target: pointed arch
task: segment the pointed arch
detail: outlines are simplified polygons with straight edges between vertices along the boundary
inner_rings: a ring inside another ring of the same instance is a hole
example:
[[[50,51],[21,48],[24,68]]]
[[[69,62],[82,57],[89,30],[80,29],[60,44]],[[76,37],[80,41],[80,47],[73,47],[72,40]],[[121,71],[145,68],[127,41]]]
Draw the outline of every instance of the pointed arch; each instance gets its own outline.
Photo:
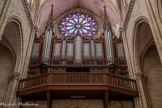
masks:
[[[162,68],[159,67],[157,66],[160,66],[160,59],[156,46],[154,40],[152,32],[148,19],[144,17],[140,17],[135,21],[133,40],[133,61],[133,67],[134,73],[139,80],[138,79],[139,90],[141,94],[142,99],[144,107],[151,107],[155,108],[159,105],[160,105],[155,98],[156,93],[152,93],[154,92],[157,87],[158,81],[155,79],[158,79],[159,76],[162,76],[159,72],[162,70]],[[154,74],[159,73],[159,75],[156,75]],[[157,91],[160,94],[162,94],[162,93]],[[154,63],[152,62],[153,60],[154,62]],[[155,89],[153,89],[154,87]],[[156,61],[158,62],[155,62]],[[162,67],[162,64],[161,66]],[[158,69],[155,69],[156,68]]]
[[[9,74],[7,74],[8,79],[7,77],[6,81],[8,81],[8,84],[6,85],[8,89],[6,90],[5,99],[4,101],[6,102],[13,101],[15,97],[14,97],[16,94],[16,90],[15,92],[18,82],[17,84],[19,76],[22,72],[23,66],[23,51],[24,53],[23,48],[23,38],[22,25],[22,21],[16,16],[11,16],[13,17],[9,17],[6,23],[3,33],[1,43],[7,46],[10,51],[12,55],[14,55],[12,59],[14,59],[14,62],[12,62],[13,68],[11,69]]]

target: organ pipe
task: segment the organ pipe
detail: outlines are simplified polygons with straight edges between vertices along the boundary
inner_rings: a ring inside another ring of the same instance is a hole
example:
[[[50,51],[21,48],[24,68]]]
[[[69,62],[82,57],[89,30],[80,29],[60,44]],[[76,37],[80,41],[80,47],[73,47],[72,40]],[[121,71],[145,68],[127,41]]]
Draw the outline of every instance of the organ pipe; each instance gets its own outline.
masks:
[[[51,43],[53,32],[52,28],[51,26],[49,30],[47,29],[46,29],[44,37],[44,39],[43,43],[44,41],[43,46],[42,59],[42,63],[47,64],[48,64],[49,60],[49,55],[50,57],[49,53],[50,55],[50,49]]]
[[[112,40],[113,42],[111,30],[107,31],[109,30],[105,29],[105,38],[106,46],[107,56],[108,64],[113,64],[114,60],[113,48],[113,44]]]

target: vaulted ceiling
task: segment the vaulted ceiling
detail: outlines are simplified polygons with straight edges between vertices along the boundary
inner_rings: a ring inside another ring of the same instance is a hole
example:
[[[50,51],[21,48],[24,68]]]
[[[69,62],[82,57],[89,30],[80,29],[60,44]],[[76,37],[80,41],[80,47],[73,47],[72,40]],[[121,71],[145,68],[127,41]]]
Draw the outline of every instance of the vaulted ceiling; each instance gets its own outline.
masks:
[[[44,2],[39,10],[41,10],[38,13],[38,20],[37,22],[38,28],[43,30],[43,28],[46,24],[51,10],[51,6],[54,5],[54,19],[56,18],[65,12],[66,12],[73,9],[78,7],[83,8],[97,15],[98,17],[103,18],[104,14],[104,4],[106,7],[107,14],[109,18],[109,20],[112,24],[113,25],[119,24],[120,26],[120,20],[121,20],[120,16],[120,12],[118,10],[117,6],[111,1],[116,1],[114,0],[46,0],[46,1],[44,0]]]

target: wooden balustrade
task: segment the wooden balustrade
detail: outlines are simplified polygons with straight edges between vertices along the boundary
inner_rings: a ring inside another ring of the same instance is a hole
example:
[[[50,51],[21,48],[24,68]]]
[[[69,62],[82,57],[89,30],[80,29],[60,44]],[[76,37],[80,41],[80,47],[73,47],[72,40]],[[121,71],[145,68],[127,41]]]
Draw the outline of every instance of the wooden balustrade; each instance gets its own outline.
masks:
[[[108,79],[107,77],[108,83],[108,84],[119,87],[133,90],[137,90],[136,81],[131,79],[118,76],[110,74],[107,75]]]
[[[92,73],[54,73],[53,76],[53,80],[52,84],[102,84],[103,82],[103,76],[107,74],[102,73],[104,74]]]
[[[46,74],[42,75],[33,77],[20,80],[19,87],[18,88],[19,90],[26,89],[34,87],[36,87],[47,84],[48,78],[48,74]]]
[[[36,87],[49,84],[52,85],[71,85],[75,84],[80,85],[99,85],[112,86],[116,87],[123,88],[131,90],[136,90],[137,92],[136,81],[131,79],[118,76],[106,73],[78,73],[74,72],[72,73],[50,73],[38,76],[33,77],[20,80],[19,87],[18,89],[21,90]]]

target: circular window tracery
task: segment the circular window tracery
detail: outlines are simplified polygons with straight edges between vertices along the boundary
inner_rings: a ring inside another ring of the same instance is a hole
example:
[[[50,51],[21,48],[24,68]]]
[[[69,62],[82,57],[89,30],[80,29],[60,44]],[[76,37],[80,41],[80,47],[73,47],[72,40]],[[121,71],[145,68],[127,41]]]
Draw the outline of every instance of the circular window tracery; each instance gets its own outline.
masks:
[[[75,14],[71,14],[64,18],[62,20],[60,24],[60,26],[61,34],[65,36],[74,36],[79,35],[88,37],[91,36],[95,35],[97,30],[97,24],[95,20],[96,19],[94,19],[91,17],[85,14],[77,13]]]

